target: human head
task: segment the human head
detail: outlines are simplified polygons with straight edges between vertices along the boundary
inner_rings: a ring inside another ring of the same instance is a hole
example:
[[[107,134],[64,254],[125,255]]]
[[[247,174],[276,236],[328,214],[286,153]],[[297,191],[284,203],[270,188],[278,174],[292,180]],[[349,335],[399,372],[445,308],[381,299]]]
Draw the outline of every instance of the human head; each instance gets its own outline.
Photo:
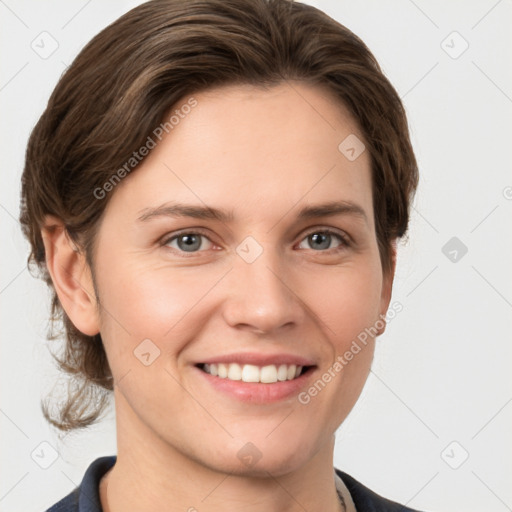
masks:
[[[383,272],[389,274],[393,267],[393,243],[407,231],[409,204],[417,183],[417,168],[409,138],[406,117],[399,97],[362,41],[344,27],[313,7],[284,0],[229,0],[191,1],[153,0],[132,10],[97,35],[82,51],[61,78],[30,138],[23,177],[21,220],[24,232],[31,244],[30,260],[38,266],[50,288],[52,283],[45,265],[45,253],[41,230],[48,214],[63,220],[70,237],[85,254],[92,269],[95,236],[104,211],[116,190],[106,191],[104,186],[148,139],[181,98],[223,85],[246,84],[271,87],[283,82],[296,80],[324,87],[333,93],[356,120],[371,161],[374,219]],[[96,420],[105,402],[106,393],[114,388],[100,335],[80,333],[62,309],[55,293],[52,306],[54,316],[63,320],[66,337],[66,345],[60,367],[75,377],[80,384],[61,411],[60,418],[47,418],[64,431],[85,426]],[[86,402],[92,403],[101,396],[98,407],[84,408]],[[105,196],[98,198],[98,190],[105,190]],[[134,164],[129,173],[138,172]]]

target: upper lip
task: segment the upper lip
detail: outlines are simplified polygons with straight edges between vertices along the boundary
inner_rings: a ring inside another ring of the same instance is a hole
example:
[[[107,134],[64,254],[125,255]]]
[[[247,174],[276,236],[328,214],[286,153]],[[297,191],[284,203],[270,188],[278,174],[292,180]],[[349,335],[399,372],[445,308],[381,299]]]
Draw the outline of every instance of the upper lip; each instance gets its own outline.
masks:
[[[253,353],[233,353],[219,356],[215,356],[204,360],[197,364],[217,364],[222,363],[226,364],[233,363],[237,363],[241,365],[248,364],[258,366],[279,365],[283,364],[301,366],[314,366],[314,363],[311,359],[297,355],[284,353],[269,354]]]

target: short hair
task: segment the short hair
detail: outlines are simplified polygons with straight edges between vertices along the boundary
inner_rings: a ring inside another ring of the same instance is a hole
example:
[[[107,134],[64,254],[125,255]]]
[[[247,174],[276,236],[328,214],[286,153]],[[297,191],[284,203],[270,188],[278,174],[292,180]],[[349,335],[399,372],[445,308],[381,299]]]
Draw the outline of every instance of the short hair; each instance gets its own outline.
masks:
[[[67,398],[55,415],[51,414],[47,402],[40,402],[47,421],[62,431],[83,428],[97,421],[107,404],[113,388],[113,380],[100,334],[88,337],[74,326],[60,304],[45,263],[45,252],[41,232],[46,214],[55,215],[62,220],[70,237],[84,253],[90,266],[94,269],[93,246],[100,220],[111,195],[98,199],[94,191],[102,187],[147,139],[176,102],[187,95],[222,85],[247,84],[268,87],[294,79],[327,88],[346,107],[357,122],[371,159],[372,193],[377,241],[384,275],[393,269],[393,242],[405,234],[408,226],[410,204],[417,186],[418,170],[410,139],[405,111],[399,96],[381,70],[375,58],[362,40],[341,24],[312,6],[289,0],[152,0],[133,9],[100,32],[82,50],[60,79],[29,139],[22,181],[20,222],[32,248],[27,262],[30,268],[38,269],[52,292],[52,318],[48,339],[57,338],[55,326],[62,325],[65,344],[60,358],[53,354],[61,370],[70,376]]]

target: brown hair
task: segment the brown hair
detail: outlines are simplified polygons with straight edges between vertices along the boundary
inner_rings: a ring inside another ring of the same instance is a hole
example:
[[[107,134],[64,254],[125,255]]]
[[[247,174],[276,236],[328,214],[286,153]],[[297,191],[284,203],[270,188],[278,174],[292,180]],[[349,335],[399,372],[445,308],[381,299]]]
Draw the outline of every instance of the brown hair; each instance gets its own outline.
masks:
[[[348,108],[359,125],[372,161],[373,198],[377,238],[384,273],[392,269],[392,242],[406,233],[410,202],[417,186],[418,169],[410,141],[405,113],[398,95],[363,42],[345,27],[314,7],[289,0],[152,0],[133,9],[103,30],[87,44],[61,78],[50,98],[46,109],[33,130],[28,144],[22,182],[21,225],[32,247],[28,266],[36,265],[52,292],[52,326],[62,321],[66,342],[60,359],[54,355],[60,367],[71,379],[66,401],[53,418],[46,402],[41,404],[45,418],[62,431],[85,427],[95,422],[104,410],[114,385],[100,334],[87,336],[77,330],[61,307],[45,263],[45,253],[41,232],[46,214],[53,214],[63,221],[69,235],[84,252],[91,269],[95,231],[111,194],[97,200],[96,193],[148,138],[172,106],[183,97],[207,88],[238,83],[272,86],[287,80],[301,80],[326,87]],[[52,327],[48,337],[57,337]]]

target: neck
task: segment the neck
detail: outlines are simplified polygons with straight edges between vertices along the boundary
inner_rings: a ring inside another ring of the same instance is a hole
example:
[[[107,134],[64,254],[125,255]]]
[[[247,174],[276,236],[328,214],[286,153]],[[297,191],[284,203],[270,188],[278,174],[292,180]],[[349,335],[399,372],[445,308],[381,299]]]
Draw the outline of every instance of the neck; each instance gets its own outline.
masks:
[[[218,512],[231,508],[242,509],[248,512],[298,512],[309,511],[348,512],[355,511],[350,495],[342,482],[336,482],[343,499],[338,496],[333,465],[334,436],[307,462],[294,470],[275,477],[270,471],[264,471],[265,476],[224,471],[195,460],[171,446],[152,432],[134,427],[133,418],[121,417],[117,415],[117,437],[118,451],[116,463],[101,482],[100,497],[104,512],[117,512],[123,510],[143,512],[152,510],[190,512]],[[122,425],[130,425],[130,429],[124,429]]]

